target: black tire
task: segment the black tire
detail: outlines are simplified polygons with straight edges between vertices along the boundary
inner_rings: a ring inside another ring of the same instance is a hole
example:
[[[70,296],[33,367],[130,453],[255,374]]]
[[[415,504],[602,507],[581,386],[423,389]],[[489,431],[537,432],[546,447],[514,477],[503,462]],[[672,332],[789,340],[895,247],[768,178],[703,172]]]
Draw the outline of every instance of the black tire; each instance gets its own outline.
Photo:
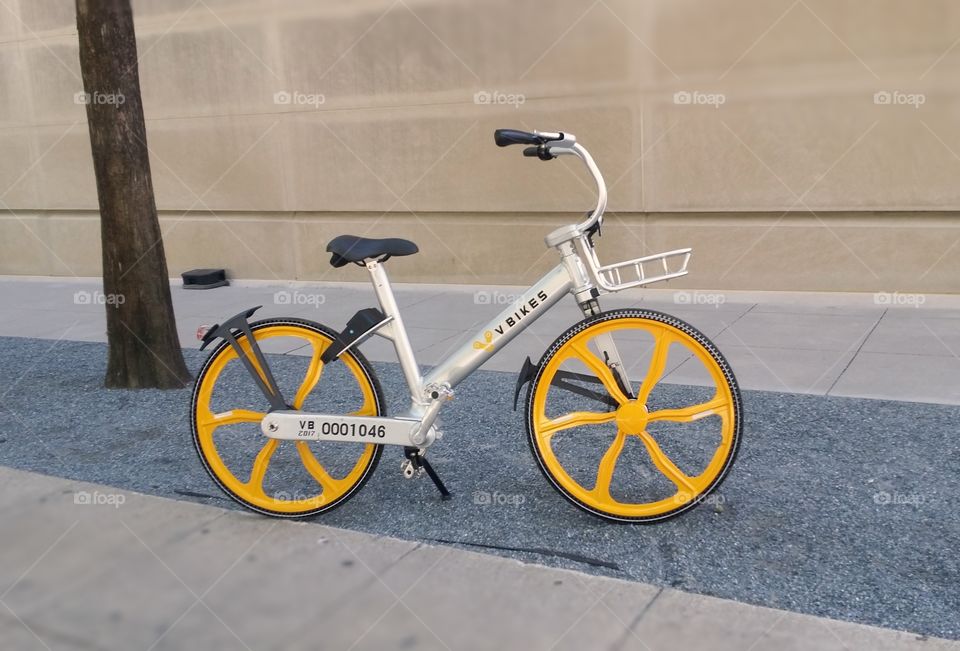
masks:
[[[704,498],[717,489],[728,474],[736,458],[739,448],[743,423],[742,397],[731,367],[715,345],[702,333],[691,325],[673,316],[652,310],[628,308],[604,312],[581,321],[571,327],[553,342],[542,357],[527,393],[527,412],[526,423],[529,446],[540,470],[549,483],[566,499],[582,510],[607,521],[626,524],[631,523],[652,524],[676,517],[698,505]],[[638,318],[654,320],[677,328],[697,341],[719,366],[729,386],[733,399],[734,421],[732,448],[724,466],[710,486],[693,499],[671,511],[653,516],[630,517],[614,515],[598,510],[583,502],[569,492],[556,481],[547,468],[535,442],[534,417],[534,397],[543,378],[543,373],[551,359],[570,339],[587,329],[598,324],[622,318]]]
[[[197,376],[191,401],[190,418],[194,446],[202,465],[218,487],[232,499],[250,510],[269,516],[290,519],[298,519],[310,517],[329,511],[343,504],[362,488],[376,469],[383,451],[383,445],[376,444],[372,458],[360,480],[348,491],[334,501],[319,508],[305,512],[289,513],[276,511],[252,504],[235,493],[223,484],[208,464],[201,450],[196,415],[199,390],[211,364],[230,344],[224,339],[209,355]],[[339,333],[321,324],[304,319],[292,318],[269,318],[250,323],[251,333],[263,328],[281,325],[292,325],[306,328],[333,340]],[[382,388],[373,368],[363,355],[357,349],[352,349],[343,354],[353,358],[361,369],[369,382],[376,400],[377,416],[386,416],[386,402]]]

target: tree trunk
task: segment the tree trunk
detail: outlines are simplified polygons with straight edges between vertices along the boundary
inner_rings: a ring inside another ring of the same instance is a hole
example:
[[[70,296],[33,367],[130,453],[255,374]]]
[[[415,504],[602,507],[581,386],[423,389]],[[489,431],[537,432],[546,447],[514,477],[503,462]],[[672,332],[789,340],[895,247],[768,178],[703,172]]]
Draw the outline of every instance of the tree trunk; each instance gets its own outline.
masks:
[[[109,352],[105,386],[121,388],[183,388],[189,378],[176,331],[166,262],[152,185],[139,81],[136,41],[130,0],[76,0],[80,59],[101,219],[103,278]]]

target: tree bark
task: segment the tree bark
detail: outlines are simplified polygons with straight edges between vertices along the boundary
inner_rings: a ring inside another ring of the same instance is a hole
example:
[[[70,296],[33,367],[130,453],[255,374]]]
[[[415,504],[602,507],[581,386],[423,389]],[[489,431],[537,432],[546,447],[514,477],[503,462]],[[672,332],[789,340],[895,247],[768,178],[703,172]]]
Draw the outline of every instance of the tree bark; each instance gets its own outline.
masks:
[[[139,81],[137,50],[130,0],[76,0],[81,70],[101,218],[103,280],[109,354],[105,386],[120,388],[181,388],[189,381],[176,329],[163,243],[153,191]]]

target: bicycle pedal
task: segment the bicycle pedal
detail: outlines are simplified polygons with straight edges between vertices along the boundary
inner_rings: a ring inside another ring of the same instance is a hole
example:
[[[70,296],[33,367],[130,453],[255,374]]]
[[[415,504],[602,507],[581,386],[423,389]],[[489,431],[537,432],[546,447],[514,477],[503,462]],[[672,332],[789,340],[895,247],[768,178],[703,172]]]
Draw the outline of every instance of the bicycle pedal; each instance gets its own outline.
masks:
[[[401,463],[401,470],[405,479],[411,479],[423,476],[424,472],[424,468],[421,466],[417,466],[414,462],[409,459],[404,459]]]

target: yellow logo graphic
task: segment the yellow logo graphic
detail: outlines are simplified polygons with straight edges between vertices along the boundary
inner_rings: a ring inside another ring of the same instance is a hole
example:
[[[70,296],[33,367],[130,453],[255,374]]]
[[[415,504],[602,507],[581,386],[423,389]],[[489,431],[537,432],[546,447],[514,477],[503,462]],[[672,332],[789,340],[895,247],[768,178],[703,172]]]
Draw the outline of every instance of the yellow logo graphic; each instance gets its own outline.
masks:
[[[485,342],[475,341],[473,343],[473,347],[478,350],[489,350],[493,349],[492,339],[493,339],[493,331],[487,331],[483,333]]]

